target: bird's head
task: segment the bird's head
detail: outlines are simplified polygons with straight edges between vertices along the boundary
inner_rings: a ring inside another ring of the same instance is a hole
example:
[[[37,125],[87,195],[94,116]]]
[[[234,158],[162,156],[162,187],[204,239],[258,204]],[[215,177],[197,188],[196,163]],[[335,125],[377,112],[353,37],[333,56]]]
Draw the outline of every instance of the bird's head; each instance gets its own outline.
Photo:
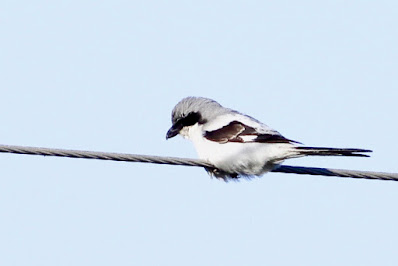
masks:
[[[220,110],[224,108],[215,101],[207,98],[199,97],[188,97],[181,100],[174,108],[172,112],[171,118],[172,122],[172,127],[168,131],[166,135],[166,139],[171,138],[179,134],[183,129],[194,125],[198,123],[203,124],[213,117]]]

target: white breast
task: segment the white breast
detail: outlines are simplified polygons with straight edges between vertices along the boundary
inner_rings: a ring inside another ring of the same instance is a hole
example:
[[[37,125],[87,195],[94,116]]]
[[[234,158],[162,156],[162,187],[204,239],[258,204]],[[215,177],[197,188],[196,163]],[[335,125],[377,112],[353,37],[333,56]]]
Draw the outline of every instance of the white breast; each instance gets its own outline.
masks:
[[[271,170],[277,165],[292,154],[292,144],[284,143],[247,143],[231,142],[222,144],[212,141],[210,141],[203,137],[203,125],[196,124],[183,130],[185,132],[180,132],[183,136],[189,139],[193,142],[199,157],[200,158],[213,164],[220,170],[231,173],[238,173],[248,175],[260,175]]]

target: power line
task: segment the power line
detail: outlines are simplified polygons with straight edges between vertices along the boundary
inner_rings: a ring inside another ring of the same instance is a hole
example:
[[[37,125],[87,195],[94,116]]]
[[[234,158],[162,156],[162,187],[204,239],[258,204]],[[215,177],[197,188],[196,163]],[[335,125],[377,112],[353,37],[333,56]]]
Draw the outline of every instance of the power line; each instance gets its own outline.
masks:
[[[143,155],[120,153],[99,152],[75,150],[45,148],[9,145],[0,145],[0,152],[5,153],[9,153],[31,155],[54,156],[59,157],[90,159],[104,160],[147,163],[163,164],[189,166],[193,166],[211,168],[216,168],[211,164],[201,160],[184,158],[157,156]],[[350,178],[385,180],[398,181],[398,173],[391,173],[377,172],[334,169],[282,165],[271,172],[287,173],[341,177]]]

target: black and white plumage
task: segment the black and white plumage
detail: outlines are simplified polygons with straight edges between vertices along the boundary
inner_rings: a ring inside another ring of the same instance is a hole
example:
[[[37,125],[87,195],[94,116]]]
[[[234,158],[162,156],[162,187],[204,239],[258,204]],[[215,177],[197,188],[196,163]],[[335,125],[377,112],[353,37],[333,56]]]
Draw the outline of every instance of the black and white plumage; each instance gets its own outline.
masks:
[[[200,158],[213,164],[218,169],[209,171],[210,174],[225,180],[242,176],[259,176],[274,169],[286,159],[312,155],[327,156],[351,156],[368,157],[365,153],[372,151],[363,149],[344,149],[300,146],[301,143],[286,138],[277,131],[251,117],[220,105],[216,101],[201,97],[188,97],[181,100],[174,108],[172,112],[172,126],[167,133],[166,138],[171,138],[179,134],[192,141]]]

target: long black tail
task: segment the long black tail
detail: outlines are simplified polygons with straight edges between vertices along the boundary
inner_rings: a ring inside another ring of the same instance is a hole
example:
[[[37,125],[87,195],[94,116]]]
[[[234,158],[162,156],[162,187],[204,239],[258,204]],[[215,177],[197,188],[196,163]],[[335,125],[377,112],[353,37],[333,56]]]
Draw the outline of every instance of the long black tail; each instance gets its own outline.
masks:
[[[373,151],[364,149],[344,148],[337,148],[315,147],[296,147],[296,150],[299,151],[299,155],[304,155],[325,156],[348,156],[365,157],[369,157],[369,155],[362,153],[367,153],[371,152]]]

